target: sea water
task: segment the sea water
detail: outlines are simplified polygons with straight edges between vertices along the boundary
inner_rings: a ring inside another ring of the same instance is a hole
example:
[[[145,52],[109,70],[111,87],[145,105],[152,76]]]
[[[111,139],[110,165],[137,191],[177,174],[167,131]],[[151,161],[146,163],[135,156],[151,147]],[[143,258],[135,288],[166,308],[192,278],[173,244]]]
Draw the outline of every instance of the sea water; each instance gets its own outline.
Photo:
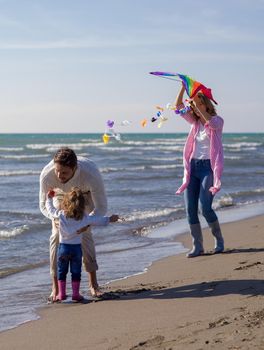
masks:
[[[153,261],[171,255],[183,252],[184,248],[175,238],[179,234],[188,230],[185,215],[183,196],[176,196],[175,191],[180,186],[183,174],[182,155],[186,134],[124,134],[121,141],[111,140],[109,144],[104,145],[100,134],[1,134],[0,139],[0,331],[14,327],[24,322],[38,318],[36,308],[44,305],[50,292],[49,255],[50,222],[40,213],[38,204],[39,176],[42,169],[52,158],[56,150],[65,145],[75,150],[77,154],[90,158],[97,164],[103,176],[108,199],[108,214],[117,213],[125,220],[122,222],[93,230],[99,267],[98,280],[102,284],[144,271]],[[215,197],[214,206],[222,223],[264,213],[264,134],[225,134],[223,138],[225,157],[225,167],[222,179],[222,189]],[[87,274],[83,272],[82,291],[87,294]]]

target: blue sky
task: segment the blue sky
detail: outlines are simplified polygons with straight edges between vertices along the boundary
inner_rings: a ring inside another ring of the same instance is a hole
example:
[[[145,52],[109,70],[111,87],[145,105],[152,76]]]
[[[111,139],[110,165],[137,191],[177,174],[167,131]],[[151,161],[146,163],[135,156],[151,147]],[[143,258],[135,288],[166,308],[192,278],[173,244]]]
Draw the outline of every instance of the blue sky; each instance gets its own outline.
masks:
[[[150,119],[155,113],[155,106],[174,102],[180,83],[151,76],[147,72],[157,70],[187,74],[211,88],[218,103],[217,111],[225,120],[225,132],[264,131],[264,113],[262,108],[264,72],[264,0],[224,0],[220,1],[206,0],[161,0],[95,0],[0,0],[0,80],[1,132],[104,132],[106,120],[112,119],[116,121],[129,120],[133,123],[119,132],[182,132],[190,129],[183,120],[172,114],[160,130],[154,122],[143,129],[139,122],[144,118]]]

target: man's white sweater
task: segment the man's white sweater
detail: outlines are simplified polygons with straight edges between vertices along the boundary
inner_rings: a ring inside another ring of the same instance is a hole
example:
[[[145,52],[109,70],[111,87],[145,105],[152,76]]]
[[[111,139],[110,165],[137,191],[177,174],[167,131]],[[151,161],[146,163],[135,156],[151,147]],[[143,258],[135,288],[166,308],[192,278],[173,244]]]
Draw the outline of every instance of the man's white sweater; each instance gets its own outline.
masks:
[[[87,213],[102,216],[106,214],[107,210],[107,201],[103,181],[100,172],[94,163],[89,159],[82,157],[78,157],[77,168],[72,178],[67,183],[61,183],[55,173],[54,168],[54,161],[49,162],[43,169],[40,176],[40,184],[39,203],[40,209],[44,216],[50,219],[52,219],[46,208],[46,200],[47,192],[51,189],[55,189],[56,194],[68,192],[74,187],[77,187],[85,193],[86,205],[86,209]],[[55,207],[59,208],[59,203],[63,196],[56,196],[54,203]],[[56,198],[57,200],[57,206],[56,203]]]

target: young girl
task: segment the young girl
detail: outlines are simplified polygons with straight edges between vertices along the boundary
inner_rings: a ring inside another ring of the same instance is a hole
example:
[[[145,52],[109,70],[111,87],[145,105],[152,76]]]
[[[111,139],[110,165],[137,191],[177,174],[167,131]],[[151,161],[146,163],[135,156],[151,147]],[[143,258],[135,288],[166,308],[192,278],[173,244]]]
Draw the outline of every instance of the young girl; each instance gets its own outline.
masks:
[[[192,125],[183,152],[184,174],[183,183],[176,193],[179,194],[185,191],[185,200],[187,216],[193,241],[193,249],[187,255],[187,257],[195,257],[204,253],[202,232],[198,214],[198,202],[200,199],[202,213],[211,229],[212,234],[215,238],[215,246],[214,253],[221,253],[224,249],[224,242],[217,216],[212,208],[212,202],[215,194],[220,190],[221,184],[220,180],[223,169],[223,159],[222,132],[224,121],[220,116],[217,116],[215,108],[210,99],[201,92],[198,92],[190,102],[191,109],[185,113],[180,113],[186,121]],[[184,108],[183,100],[184,90],[184,86],[182,86],[175,103],[178,111]]]
[[[50,190],[47,195],[46,206],[48,213],[55,219],[59,220],[59,244],[57,261],[58,269],[58,282],[59,292],[57,300],[66,300],[66,277],[68,272],[69,264],[72,277],[72,300],[77,301],[81,301],[83,298],[79,292],[81,277],[82,256],[81,243],[81,237],[80,233],[89,225],[106,225],[110,222],[116,222],[119,218],[116,214],[109,217],[97,216],[99,215],[90,216],[85,213],[85,199],[81,190],[77,188],[73,188],[70,192],[66,193],[61,204],[61,210],[57,210],[53,205],[53,198],[55,194],[54,190]]]

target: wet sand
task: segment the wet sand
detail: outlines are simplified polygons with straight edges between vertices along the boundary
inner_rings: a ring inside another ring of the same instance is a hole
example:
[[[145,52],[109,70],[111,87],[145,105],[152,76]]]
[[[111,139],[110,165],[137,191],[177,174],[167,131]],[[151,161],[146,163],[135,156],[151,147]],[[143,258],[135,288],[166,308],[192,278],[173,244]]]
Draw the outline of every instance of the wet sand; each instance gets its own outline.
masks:
[[[188,260],[183,253],[155,262],[146,273],[115,282],[105,288],[107,300],[82,304],[62,304],[50,305],[40,310],[40,320],[29,322],[14,329],[0,333],[0,350],[26,349],[24,350],[83,349],[109,350],[166,349],[264,349],[264,216],[258,217],[222,225],[226,248],[226,253],[214,255],[209,252],[213,247],[213,238],[208,229],[203,231],[206,255]],[[191,246],[191,240],[188,233],[179,238],[187,248]]]

